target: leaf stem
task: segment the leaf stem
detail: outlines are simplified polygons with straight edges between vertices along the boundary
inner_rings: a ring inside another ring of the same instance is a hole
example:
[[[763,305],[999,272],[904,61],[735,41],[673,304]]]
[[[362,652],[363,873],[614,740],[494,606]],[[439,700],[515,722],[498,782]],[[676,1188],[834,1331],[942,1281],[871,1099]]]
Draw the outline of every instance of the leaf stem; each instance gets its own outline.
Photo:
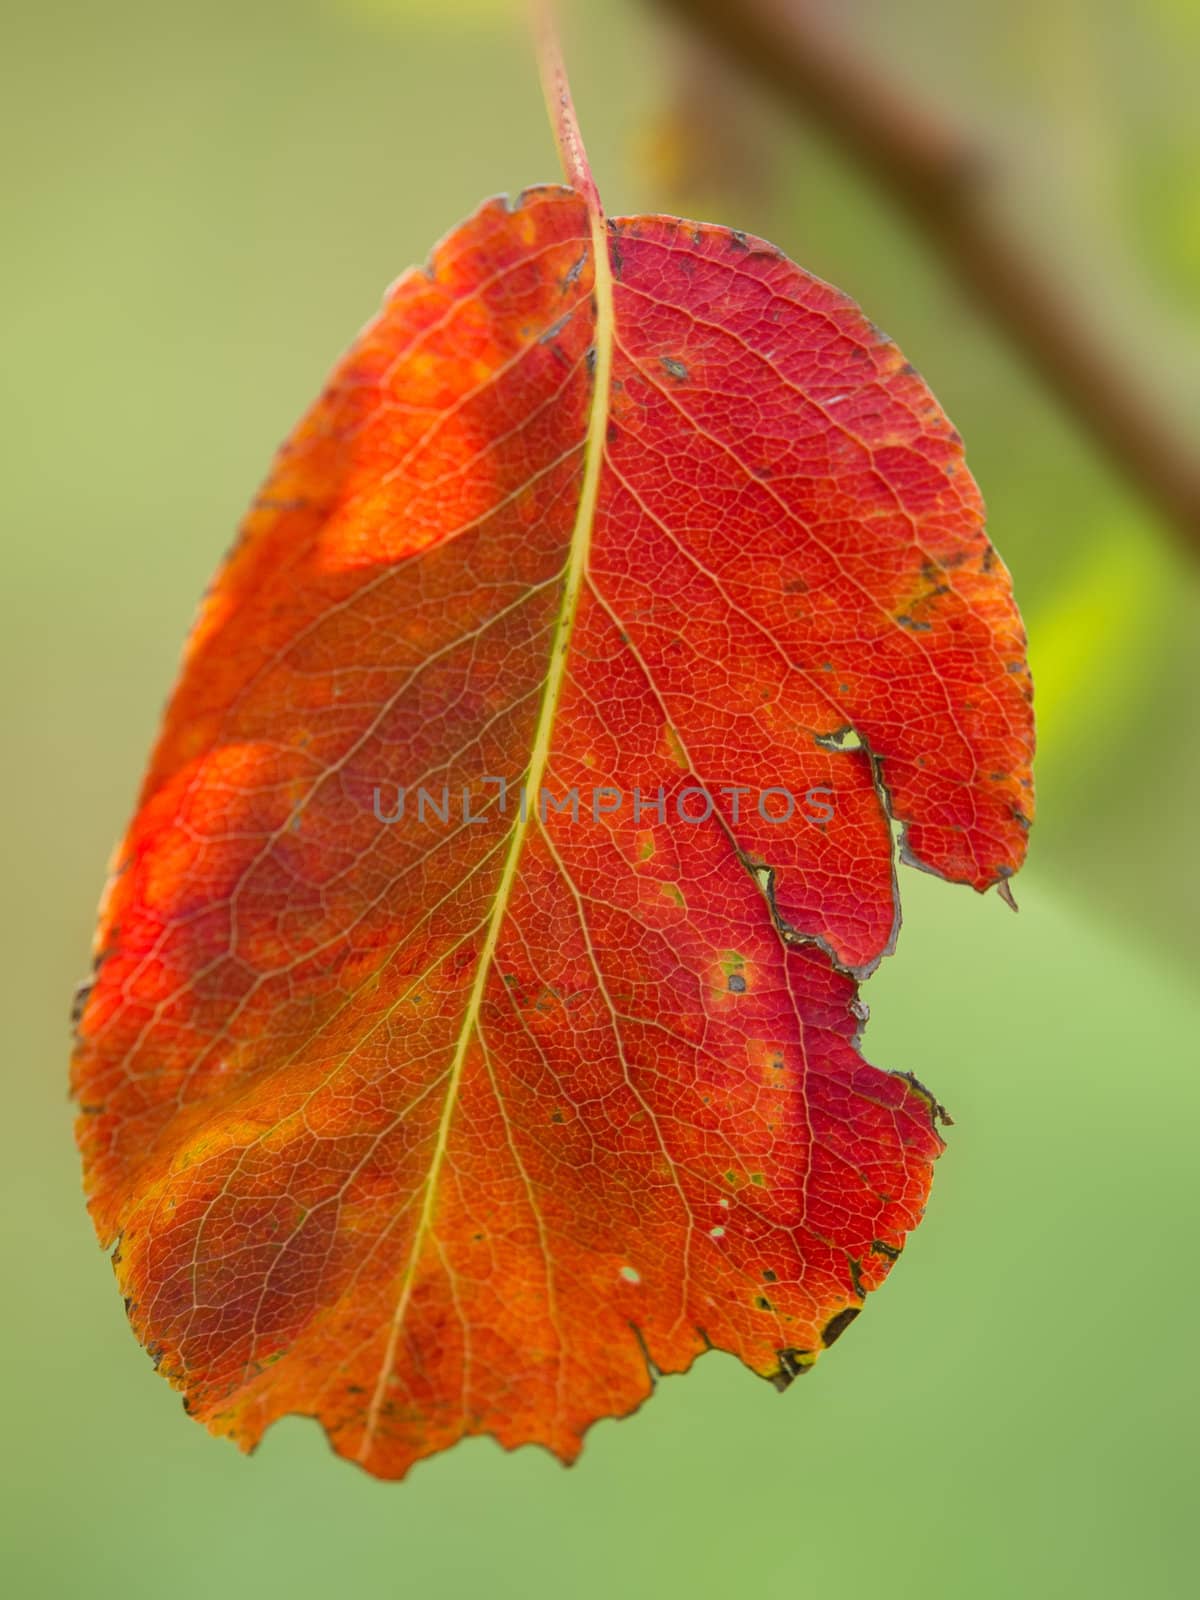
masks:
[[[576,113],[560,44],[553,0],[534,0],[531,10],[533,30],[545,102],[567,182],[585,199],[591,213],[598,218],[603,218],[603,208],[591,170]]]

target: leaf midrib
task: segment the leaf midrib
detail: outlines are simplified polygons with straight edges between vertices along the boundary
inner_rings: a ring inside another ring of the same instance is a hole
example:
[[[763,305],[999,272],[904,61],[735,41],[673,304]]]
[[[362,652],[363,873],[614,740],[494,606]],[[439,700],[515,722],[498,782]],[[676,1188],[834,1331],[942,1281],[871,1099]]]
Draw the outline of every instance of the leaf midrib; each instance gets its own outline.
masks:
[[[562,600],[552,634],[547,673],[531,746],[525,785],[536,812],[565,678],[570,643],[587,572],[608,425],[615,326],[612,277],[604,217],[596,207],[588,205],[595,313],[595,364],[579,498],[564,570]],[[485,990],[531,823],[528,803],[514,818],[510,839],[456,1043],[433,1152],[425,1182],[422,1204],[403,1274],[380,1373],[369,1405],[358,1459],[364,1462],[370,1452],[424,1245],[431,1230],[438,1186],[471,1039],[476,1031]]]

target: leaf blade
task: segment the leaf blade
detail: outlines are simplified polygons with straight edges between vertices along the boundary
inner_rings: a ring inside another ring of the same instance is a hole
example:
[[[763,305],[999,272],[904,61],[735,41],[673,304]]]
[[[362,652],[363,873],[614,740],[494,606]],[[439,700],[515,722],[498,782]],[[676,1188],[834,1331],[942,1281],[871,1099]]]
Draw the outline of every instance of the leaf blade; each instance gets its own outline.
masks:
[[[659,1371],[679,1371],[715,1344],[783,1386],[845,1327],[919,1221],[939,1143],[926,1093],[861,1061],[855,983],[889,946],[897,922],[884,774],[919,758],[911,718],[940,742],[944,666],[1003,700],[1005,725],[970,749],[974,769],[1007,741],[1029,750],[1028,703],[1008,670],[1020,626],[995,560],[927,597],[924,630],[896,620],[925,558],[902,534],[907,518],[955,552],[981,549],[978,501],[955,440],[924,389],[843,299],[755,240],[666,218],[621,219],[595,249],[599,218],[568,190],[484,209],[442,247],[432,277],[404,279],[282,457],[202,615],[100,926],[101,971],[83,1017],[75,1077],[91,1203],[101,1237],[121,1236],[118,1271],[136,1329],[200,1417],[249,1448],[277,1415],[316,1414],[341,1453],[388,1477],[470,1432],[575,1455],[592,1420],[634,1409]],[[996,881],[995,840],[1019,861],[1024,832],[988,789],[952,769],[894,785],[911,836],[950,877]],[[373,797],[439,774],[455,793],[487,772],[533,789],[533,810],[503,831],[380,819]],[[630,815],[629,797],[718,787],[720,777],[758,788],[816,778],[836,802],[825,826],[718,808],[696,824]],[[804,418],[848,381],[859,398],[859,452],[759,474],[745,457],[773,414],[789,452],[818,449]],[[538,805],[545,775],[560,793],[604,779],[625,808],[576,820]],[[799,655],[827,649],[867,746],[838,749],[844,705]],[[870,632],[844,594],[862,591],[882,551],[886,623]],[[842,538],[828,571],[813,572],[824,534]],[[887,450],[889,470],[876,485],[861,460]],[[978,648],[969,599],[991,608]],[[942,480],[909,461],[915,439]]]

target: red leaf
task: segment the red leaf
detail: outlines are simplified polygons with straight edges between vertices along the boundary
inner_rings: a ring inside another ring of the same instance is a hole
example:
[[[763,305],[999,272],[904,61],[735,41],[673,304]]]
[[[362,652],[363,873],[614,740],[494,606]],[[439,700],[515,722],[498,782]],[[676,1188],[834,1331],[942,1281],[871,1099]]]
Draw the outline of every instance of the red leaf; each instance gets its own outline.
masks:
[[[633,1410],[654,1380],[717,1346],[785,1387],[853,1318],[919,1221],[939,1143],[928,1093],[861,1060],[856,982],[890,947],[897,920],[889,808],[921,864],[981,889],[1008,877],[1024,855],[1032,733],[1023,634],[955,434],[915,372],[847,299],[754,238],[658,216],[608,223],[573,189],[543,188],[486,206],[395,288],[282,453],[205,605],[104,904],[74,1073],[91,1212],[114,1257],[135,1329],[197,1417],[249,1448],[282,1413],[318,1416],[339,1451],[388,1478],[469,1433],[544,1444],[569,1461],[591,1421]],[[577,817],[542,794],[580,797]]]

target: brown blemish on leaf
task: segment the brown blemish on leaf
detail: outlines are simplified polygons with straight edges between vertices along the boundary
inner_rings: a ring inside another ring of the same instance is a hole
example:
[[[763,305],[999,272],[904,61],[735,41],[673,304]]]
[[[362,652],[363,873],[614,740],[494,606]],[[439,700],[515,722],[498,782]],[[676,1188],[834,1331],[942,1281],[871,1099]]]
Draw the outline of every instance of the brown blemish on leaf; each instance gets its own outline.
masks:
[[[860,1314],[861,1307],[853,1306],[848,1306],[833,1317],[825,1326],[821,1334],[822,1342],[825,1348],[829,1348],[839,1339],[849,1326]]]

